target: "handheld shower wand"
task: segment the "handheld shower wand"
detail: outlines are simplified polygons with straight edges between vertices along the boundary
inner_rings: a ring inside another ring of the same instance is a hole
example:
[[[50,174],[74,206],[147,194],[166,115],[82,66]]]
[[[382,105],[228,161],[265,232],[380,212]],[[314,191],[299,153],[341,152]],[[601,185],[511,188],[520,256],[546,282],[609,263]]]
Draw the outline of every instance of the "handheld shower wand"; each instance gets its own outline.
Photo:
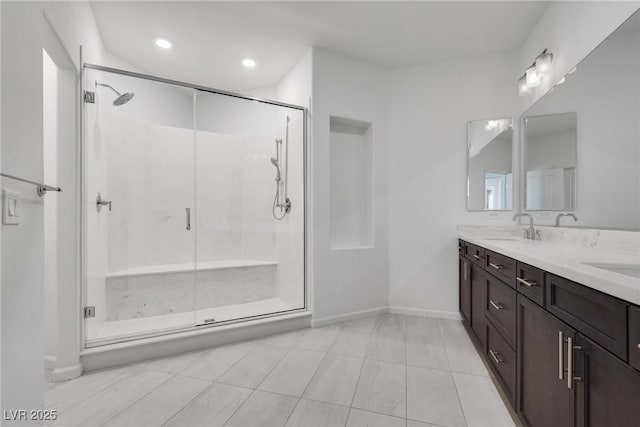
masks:
[[[286,144],[285,153],[284,186],[284,200],[282,200],[281,191],[281,182],[282,180],[280,164],[282,144],[283,143],[282,139],[275,139],[276,147],[276,157],[271,157],[270,161],[277,168],[277,174],[275,179],[276,183],[276,192],[272,209],[273,217],[277,220],[282,220],[289,212],[291,208],[291,202],[288,196],[288,148],[289,142],[288,131],[290,119],[288,115],[287,117],[285,139]],[[275,213],[278,207],[280,210],[280,214]]]

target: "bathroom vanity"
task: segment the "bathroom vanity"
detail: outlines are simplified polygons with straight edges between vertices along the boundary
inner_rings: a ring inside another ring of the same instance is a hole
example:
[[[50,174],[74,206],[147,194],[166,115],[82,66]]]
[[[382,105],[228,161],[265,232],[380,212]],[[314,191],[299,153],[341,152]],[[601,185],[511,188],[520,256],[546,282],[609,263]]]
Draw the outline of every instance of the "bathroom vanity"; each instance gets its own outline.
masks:
[[[640,421],[640,283],[637,254],[597,249],[592,246],[571,245],[562,241],[532,241],[519,238],[516,233],[493,236],[459,230],[460,313],[472,339],[495,375],[498,383],[522,422],[529,426],[637,426]]]

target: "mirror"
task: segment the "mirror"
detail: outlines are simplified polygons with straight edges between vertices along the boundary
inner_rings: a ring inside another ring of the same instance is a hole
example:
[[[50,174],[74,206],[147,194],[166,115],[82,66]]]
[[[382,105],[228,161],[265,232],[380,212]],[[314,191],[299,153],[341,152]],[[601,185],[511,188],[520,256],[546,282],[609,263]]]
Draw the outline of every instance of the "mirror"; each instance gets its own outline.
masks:
[[[640,231],[640,11],[638,11],[596,48],[579,64],[559,81],[521,117],[523,142],[524,168],[522,179],[524,194],[522,206],[525,210],[572,211],[578,219],[562,218],[562,225],[595,228],[608,228]],[[537,219],[549,218],[552,222],[557,215],[537,212]]]
[[[576,155],[577,147],[576,130],[577,124],[576,113],[566,113],[527,117],[524,122],[525,146],[525,164],[526,178],[524,182],[525,186],[525,209],[530,210],[571,211],[575,209],[575,197]]]
[[[495,120],[472,121],[468,123],[468,153],[467,176],[467,209],[471,211],[498,210],[513,210],[513,171],[512,164],[513,142],[513,119],[498,119]]]

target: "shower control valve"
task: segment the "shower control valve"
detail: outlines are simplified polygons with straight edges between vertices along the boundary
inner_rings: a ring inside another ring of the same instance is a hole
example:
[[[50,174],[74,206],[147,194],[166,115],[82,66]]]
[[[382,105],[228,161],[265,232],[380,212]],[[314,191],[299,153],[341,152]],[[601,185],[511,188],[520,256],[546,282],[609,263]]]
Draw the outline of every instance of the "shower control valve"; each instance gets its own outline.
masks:
[[[101,195],[99,192],[96,198],[96,207],[98,212],[101,212],[102,206],[108,206],[108,210],[111,211],[112,209],[112,203],[113,202],[102,199]]]

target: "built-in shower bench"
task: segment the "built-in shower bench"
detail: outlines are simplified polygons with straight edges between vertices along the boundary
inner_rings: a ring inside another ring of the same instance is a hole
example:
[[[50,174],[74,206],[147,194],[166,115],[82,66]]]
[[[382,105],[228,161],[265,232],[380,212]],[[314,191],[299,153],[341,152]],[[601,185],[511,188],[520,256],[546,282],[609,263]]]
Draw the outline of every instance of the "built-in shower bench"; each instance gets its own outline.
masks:
[[[107,311],[106,318],[108,322],[187,312],[195,310],[242,304],[273,298],[277,295],[275,287],[277,270],[277,262],[272,261],[239,259],[190,263],[143,266],[108,273],[105,278]]]

